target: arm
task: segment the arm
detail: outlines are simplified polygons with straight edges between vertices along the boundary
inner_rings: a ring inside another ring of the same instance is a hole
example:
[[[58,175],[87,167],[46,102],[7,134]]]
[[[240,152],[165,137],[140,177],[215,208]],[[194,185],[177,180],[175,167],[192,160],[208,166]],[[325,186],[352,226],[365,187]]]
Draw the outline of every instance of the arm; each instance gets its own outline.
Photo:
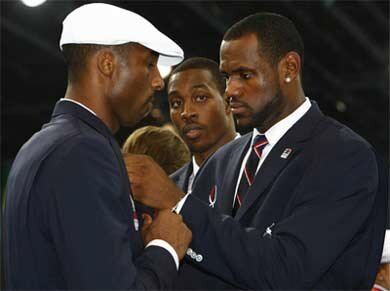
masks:
[[[108,144],[103,144],[96,140],[79,139],[68,143],[57,165],[60,171],[53,174],[52,188],[54,194],[51,201],[48,218],[53,242],[58,254],[58,259],[63,268],[64,278],[69,289],[159,289],[169,286],[176,275],[176,267],[173,259],[169,252],[163,248],[155,246],[149,247],[142,251],[142,244],[139,233],[134,231],[133,226],[132,213],[127,194],[115,156]]]
[[[313,287],[346,251],[361,239],[360,235],[365,229],[368,218],[373,209],[378,183],[377,166],[373,152],[365,146],[338,148],[321,155],[314,152],[310,168],[307,168],[297,188],[284,190],[294,192],[294,199],[286,210],[282,220],[277,222],[273,229],[273,235],[264,237],[264,229],[256,229],[256,221],[249,228],[245,228],[237,221],[228,216],[222,216],[194,197],[203,193],[194,193],[188,197],[181,211],[185,222],[193,232],[193,239],[191,247],[196,254],[201,254],[203,258],[200,262],[192,261],[202,268],[244,288],[259,289],[303,289]],[[138,164],[147,169],[138,178],[133,190],[139,200],[154,207],[161,205],[171,207],[182,193],[177,187],[171,185],[168,179],[164,180],[162,176],[148,160],[135,157],[127,161],[130,178],[138,175],[136,170]],[[350,283],[353,279],[361,280],[361,265],[356,273],[352,272],[353,278],[348,278]],[[145,182],[152,177],[156,182],[150,190]],[[352,261],[341,266],[354,267]],[[343,272],[338,270],[337,275],[343,277]],[[163,204],[157,203],[158,199],[164,200]],[[153,176],[146,176],[149,171]],[[360,255],[366,257],[368,252]],[[375,236],[374,244],[378,242]],[[203,183],[199,179],[197,183]]]
[[[368,217],[373,208],[377,186],[377,166],[372,152],[361,148],[355,151],[343,152],[317,157],[306,172],[297,188],[287,190],[295,192],[295,200],[285,217],[272,228],[272,236],[263,236],[264,230],[243,227],[230,217],[220,215],[193,197],[188,197],[181,212],[187,225],[191,228],[194,238],[190,246],[198,254],[202,254],[203,260],[199,266],[245,288],[264,289],[299,289],[312,288],[345,251],[365,226]],[[356,279],[361,279],[358,272]]]

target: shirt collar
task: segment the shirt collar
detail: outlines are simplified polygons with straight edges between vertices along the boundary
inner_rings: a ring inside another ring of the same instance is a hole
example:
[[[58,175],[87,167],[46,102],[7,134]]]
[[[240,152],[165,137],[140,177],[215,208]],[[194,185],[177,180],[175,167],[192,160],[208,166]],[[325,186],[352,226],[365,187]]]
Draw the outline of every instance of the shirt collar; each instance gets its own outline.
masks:
[[[79,102],[72,99],[65,98],[61,98],[60,101],[68,101],[76,104],[82,107],[90,112],[96,116],[97,116],[95,112],[83,104]]]
[[[376,284],[374,284],[373,289],[376,289],[384,291],[388,291],[389,290],[380,285]]]
[[[195,177],[199,169],[199,165],[197,164],[194,156],[192,156],[193,172],[193,174]]]
[[[275,124],[264,133],[267,139],[269,145],[274,146],[283,136],[298,120],[304,116],[306,112],[310,109],[311,103],[308,97],[306,97],[304,102],[293,112],[286,117]],[[254,127],[251,144],[253,145],[254,139],[256,135],[262,134]]]

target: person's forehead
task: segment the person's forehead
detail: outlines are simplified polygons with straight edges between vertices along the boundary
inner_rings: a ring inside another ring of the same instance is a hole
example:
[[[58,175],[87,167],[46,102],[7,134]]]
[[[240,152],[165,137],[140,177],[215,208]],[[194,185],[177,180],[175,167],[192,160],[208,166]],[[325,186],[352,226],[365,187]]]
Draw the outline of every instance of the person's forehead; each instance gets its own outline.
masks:
[[[156,52],[142,45],[137,43],[133,43],[132,46],[132,48],[137,54],[142,55],[146,57],[150,57],[149,56],[158,58],[159,54]]]
[[[187,70],[181,71],[173,74],[169,81],[168,87],[168,91],[174,90],[178,87],[185,87],[186,90],[193,90],[199,88],[209,89],[211,87],[216,87],[215,80],[212,74],[208,69],[204,68],[193,68]]]
[[[235,40],[227,41],[221,44],[220,57],[220,65],[219,67],[220,71],[224,72],[241,68],[249,68],[253,67],[260,61],[261,57],[259,53],[257,39],[255,36],[247,36]]]

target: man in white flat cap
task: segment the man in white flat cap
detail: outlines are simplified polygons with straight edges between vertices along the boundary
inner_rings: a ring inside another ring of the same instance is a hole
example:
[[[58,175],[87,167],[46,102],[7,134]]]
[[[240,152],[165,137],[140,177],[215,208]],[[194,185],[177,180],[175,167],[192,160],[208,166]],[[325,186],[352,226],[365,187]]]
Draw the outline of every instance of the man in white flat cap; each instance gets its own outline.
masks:
[[[23,145],[14,162],[7,182],[3,248],[6,289],[43,290],[59,289],[92,290],[158,289],[169,288],[177,273],[179,261],[184,255],[191,238],[191,232],[183,222],[180,216],[168,210],[157,213],[152,222],[148,220],[143,225],[133,201],[125,165],[118,145],[113,136],[121,125],[133,125],[148,114],[152,107],[151,103],[154,91],[163,89],[164,85],[156,64],[175,65],[183,59],[182,49],[145,19],[137,14],[111,5],[96,3],[82,6],[72,12],[65,18],[60,43],[68,68],[68,84],[65,96],[56,105],[50,122],[46,124]]]
[[[387,229],[386,231],[382,254],[381,261],[376,278],[374,287],[373,287],[372,291],[390,291],[390,229]]]

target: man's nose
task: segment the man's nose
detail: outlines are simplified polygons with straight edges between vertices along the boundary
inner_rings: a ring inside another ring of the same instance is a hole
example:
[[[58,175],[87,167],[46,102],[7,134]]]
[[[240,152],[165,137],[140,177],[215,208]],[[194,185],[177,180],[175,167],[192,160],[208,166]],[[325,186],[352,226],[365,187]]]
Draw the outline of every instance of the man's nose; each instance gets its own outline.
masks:
[[[162,78],[160,73],[158,69],[156,69],[155,75],[152,81],[152,86],[155,91],[160,91],[164,89],[165,85],[164,80]]]
[[[227,100],[229,100],[233,97],[234,98],[240,97],[242,93],[242,85],[239,81],[232,77],[226,81],[225,97],[226,95]]]
[[[197,115],[197,113],[194,107],[191,102],[187,102],[184,104],[183,111],[181,113],[181,117],[182,119],[187,121],[191,119],[194,119]]]

